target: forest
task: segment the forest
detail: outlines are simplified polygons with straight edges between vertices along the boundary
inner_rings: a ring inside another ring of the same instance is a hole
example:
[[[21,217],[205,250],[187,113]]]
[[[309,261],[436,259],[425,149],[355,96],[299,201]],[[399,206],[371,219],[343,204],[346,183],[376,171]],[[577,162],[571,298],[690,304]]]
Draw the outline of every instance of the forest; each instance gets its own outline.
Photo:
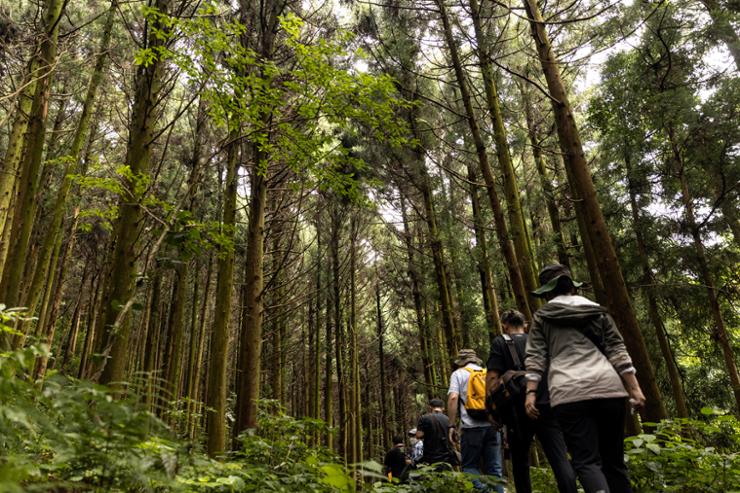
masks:
[[[60,491],[451,492],[474,491],[464,473],[431,471],[404,485],[386,481],[380,465],[394,435],[413,429],[431,397],[445,398],[458,351],[471,347],[485,362],[494,338],[502,332],[500,312],[517,308],[529,321],[544,302],[532,294],[544,265],[562,263],[584,284],[580,293],[607,308],[624,340],[647,403],[626,422],[625,454],[635,492],[725,492],[740,488],[740,2],[726,0],[0,0],[0,492]],[[558,491],[542,451],[532,449],[532,481],[536,492]]]

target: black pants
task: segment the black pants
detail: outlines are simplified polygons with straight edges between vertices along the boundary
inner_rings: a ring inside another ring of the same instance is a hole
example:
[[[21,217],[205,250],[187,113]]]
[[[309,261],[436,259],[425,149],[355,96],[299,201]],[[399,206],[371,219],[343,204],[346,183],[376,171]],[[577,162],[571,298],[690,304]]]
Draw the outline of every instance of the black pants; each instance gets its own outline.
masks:
[[[572,464],[586,493],[632,493],[623,454],[624,426],[626,411],[626,398],[613,398],[582,401],[559,405],[553,408],[563,433],[567,446],[572,458]]]
[[[522,406],[513,418],[513,423],[507,424],[509,445],[516,493],[531,493],[532,489],[529,469],[530,463],[530,449],[534,435],[538,439],[551,466],[558,486],[558,490],[562,493],[577,493],[576,476],[567,456],[566,446],[563,436],[552,411],[548,406],[540,406],[540,417],[536,420],[530,420],[526,415]]]

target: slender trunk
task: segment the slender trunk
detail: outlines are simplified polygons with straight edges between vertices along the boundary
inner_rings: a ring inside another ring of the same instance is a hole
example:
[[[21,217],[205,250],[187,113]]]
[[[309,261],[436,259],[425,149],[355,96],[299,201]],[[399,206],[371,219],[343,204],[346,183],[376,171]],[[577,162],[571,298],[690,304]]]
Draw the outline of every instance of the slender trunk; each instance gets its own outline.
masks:
[[[320,226],[320,213],[317,211],[315,228],[317,237],[316,287],[315,292],[316,299],[315,305],[314,350],[312,354],[314,368],[312,375],[313,384],[312,405],[313,412],[312,416],[318,420],[320,417],[320,396],[321,392],[320,385],[321,359],[320,326],[321,328],[321,299],[322,295],[321,272],[322,258]]]
[[[633,172],[629,156],[625,156],[626,174],[630,199],[630,205],[638,255],[642,270],[642,279],[647,300],[649,317],[655,329],[656,335],[663,358],[665,362],[671,388],[679,417],[685,418],[689,416],[687,401],[681,376],[671,347],[666,329],[659,308],[654,276],[649,262],[643,230],[643,223],[638,202],[638,191],[632,174]]]
[[[682,155],[676,141],[674,128],[670,127],[668,133],[674,160],[677,167],[677,173],[681,190],[681,200],[684,206],[685,220],[691,235],[700,277],[707,291],[709,306],[713,322],[712,337],[722,352],[726,368],[738,411],[740,413],[740,377],[730,337],[722,313],[715,281],[709,267],[709,263],[694,209],[693,198],[689,189]]]
[[[400,193],[401,209],[404,231],[403,237],[406,245],[407,257],[407,270],[411,286],[412,295],[418,330],[422,362],[426,388],[427,397],[432,398],[436,382],[434,378],[433,363],[430,353],[429,328],[424,317],[420,278],[414,257],[413,236],[410,230],[404,195]],[[380,312],[378,312],[378,318],[380,321]],[[385,418],[381,421],[385,422]]]
[[[0,174],[0,230],[2,234],[0,244],[0,277],[2,276],[3,268],[8,253],[10,235],[12,228],[13,204],[17,186],[17,181],[25,136],[29,121],[33,103],[33,96],[36,91],[38,63],[38,57],[32,57],[26,76],[23,81],[26,85],[19,95],[17,107],[5,154],[2,163],[2,168]]]
[[[384,335],[384,323],[381,308],[381,302],[380,285],[376,283],[376,311],[377,333],[378,345],[379,377],[380,391],[379,395],[380,405],[380,420],[382,427],[382,443],[388,443],[391,439],[391,428],[389,427],[386,397],[388,396],[386,381],[385,366]]]
[[[532,154],[545,198],[545,202],[553,232],[559,263],[570,266],[570,261],[565,246],[565,241],[561,224],[559,211],[556,200],[554,188],[547,174],[546,167],[539,139],[537,135],[537,128],[535,122],[534,114],[527,87],[520,85],[520,91],[524,102],[528,135],[532,149]]]
[[[493,284],[493,277],[490,266],[484,220],[482,214],[479,192],[477,184],[478,175],[474,166],[469,160],[467,166],[469,184],[469,191],[472,207],[474,232],[476,241],[475,254],[476,266],[480,277],[481,283],[483,306],[487,324],[490,345],[495,337],[503,333],[499,315],[498,301]]]
[[[462,63],[459,56],[458,47],[453,35],[451,24],[447,11],[444,0],[435,0],[443,26],[444,36],[455,73],[470,132],[486,186],[494,217],[494,221],[500,248],[507,266],[517,306],[529,320],[532,314],[529,304],[530,295],[527,291],[515,249],[511,240],[510,232],[505,220],[494,177],[487,153],[486,146],[477,121],[472,103],[472,98],[470,94]]]
[[[91,363],[91,356],[94,350],[97,330],[96,328],[95,317],[100,300],[101,292],[102,275],[99,271],[93,278],[93,287],[91,287],[90,298],[88,303],[87,328],[78,371],[78,378],[85,378],[89,375]]]
[[[255,145],[254,164],[251,179],[251,188],[245,267],[245,281],[243,301],[244,310],[240,338],[240,348],[237,366],[237,407],[235,429],[237,434],[247,429],[257,427],[257,403],[260,393],[260,380],[263,310],[263,273],[265,214],[267,194],[266,172],[260,168],[266,157]]]
[[[484,85],[487,106],[490,115],[496,148],[497,158],[503,180],[504,195],[507,204],[510,237],[513,241],[519,268],[528,296],[528,303],[533,310],[541,305],[539,299],[531,295],[531,291],[538,287],[533,263],[522,205],[513,162],[510,152],[507,133],[500,105],[500,100],[492,67],[490,60],[492,55],[489,40],[481,25],[480,12],[480,7],[477,0],[469,0],[477,46],[478,58]]]
[[[207,452],[212,457],[220,455],[224,452],[226,436],[227,372],[228,342],[235,252],[232,246],[228,246],[218,255],[218,273],[216,289],[215,317],[210,343],[206,405]],[[227,162],[227,175],[223,194],[222,233],[233,242],[235,238],[238,174],[239,166],[237,136],[234,131],[230,135]]]
[[[209,255],[205,285],[203,291],[204,294],[200,308],[199,323],[197,332],[198,336],[196,350],[195,361],[192,365],[195,369],[191,378],[190,404],[191,414],[202,414],[203,404],[203,397],[201,391],[203,360],[205,356],[205,352],[207,337],[207,324],[209,300],[210,295],[213,270],[213,260]],[[199,420],[191,417],[189,435],[194,440]]]
[[[424,219],[427,224],[429,236],[429,244],[433,261],[435,278],[438,290],[441,322],[446,338],[446,347],[451,360],[455,357],[459,349],[460,335],[455,325],[451,292],[444,253],[439,231],[430,180],[425,163],[425,153],[420,144],[416,144],[413,150],[414,165],[417,172],[417,185],[422,196],[424,211]],[[421,142],[421,135],[417,127],[417,115],[412,112],[408,118],[414,136]],[[415,94],[413,100],[417,99]]]
[[[350,299],[350,368],[351,394],[350,428],[349,439],[351,454],[351,463],[356,464],[362,461],[362,430],[360,396],[359,359],[357,308],[357,292],[356,279],[357,257],[357,243],[358,229],[357,220],[354,213],[351,220],[350,231]]]
[[[532,34],[551,97],[561,149],[564,155],[572,186],[581,196],[591,242],[598,257],[599,273],[609,296],[609,308],[624,337],[625,343],[637,370],[637,377],[647,400],[644,415],[647,421],[656,422],[665,417],[666,413],[650,359],[629,295],[612,241],[597,198],[595,189],[573,114],[564,85],[561,80],[559,67],[551,47],[545,24],[536,0],[522,0],[530,24]]]
[[[53,76],[56,63],[58,32],[60,22],[66,2],[62,0],[46,0],[44,10],[44,29],[38,50],[40,77],[36,85],[24,142],[23,158],[20,164],[20,179],[15,203],[9,249],[0,284],[0,299],[7,306],[17,306],[21,301],[23,277],[29,255],[28,251],[34,219],[38,205],[38,191],[40,183],[40,172],[43,156],[50,95]],[[4,338],[0,338],[0,349],[2,349]]]
[[[143,198],[141,182],[149,177],[150,157],[156,134],[155,128],[162,107],[160,100],[165,63],[156,56],[148,65],[138,65],[134,84],[134,99],[129,126],[129,135],[125,160],[130,174],[125,178],[125,191],[119,196],[119,216],[115,223],[109,273],[105,285],[105,293],[98,324],[103,333],[102,345],[97,350],[103,357],[99,364],[102,368],[100,383],[120,382],[126,378],[126,363],[128,359],[130,327],[128,316],[119,317],[123,308],[135,294],[135,283],[138,272],[137,265],[138,247],[146,222],[141,202]],[[160,20],[152,20],[145,35],[146,45],[154,53],[165,44],[162,33],[170,29]],[[172,0],[156,0],[155,7],[163,16],[168,14]]]
[[[38,334],[45,337],[48,345],[52,346],[57,325],[57,321],[61,304],[65,278],[69,264],[67,257],[70,252],[74,250],[79,216],[76,211],[73,221],[69,230],[69,237],[60,259],[56,254],[53,260],[52,266],[56,266],[58,261],[58,269],[54,268],[50,269],[49,276],[54,280],[50,284],[47,291],[47,295],[43,305],[38,325]],[[48,357],[41,357],[37,363],[36,370],[36,374],[37,378],[43,378],[47,369]],[[60,247],[58,245],[55,249],[58,255]],[[61,242],[61,235],[58,241]]]
[[[332,281],[332,298],[334,317],[334,345],[337,380],[339,448],[338,452],[346,459],[347,420],[346,397],[346,385],[344,371],[344,359],[343,355],[344,343],[343,317],[341,307],[341,283],[340,271],[341,267],[339,254],[342,216],[337,197],[333,197],[331,205],[331,229],[330,246]]]

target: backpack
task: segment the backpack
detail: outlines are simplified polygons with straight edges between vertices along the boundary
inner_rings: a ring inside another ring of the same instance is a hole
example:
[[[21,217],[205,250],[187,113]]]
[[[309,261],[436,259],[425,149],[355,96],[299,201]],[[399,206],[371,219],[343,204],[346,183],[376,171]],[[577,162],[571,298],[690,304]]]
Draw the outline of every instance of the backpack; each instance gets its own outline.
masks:
[[[515,346],[512,338],[508,335],[504,333],[503,337],[505,342],[514,363],[514,369],[506,371],[495,385],[494,389],[489,396],[487,400],[487,407],[494,420],[500,423],[507,421],[514,414],[516,405],[523,405],[524,398],[526,394],[526,380],[524,368]]]
[[[463,368],[469,372],[469,376],[467,386],[467,397],[464,406],[467,413],[473,420],[487,420],[488,416],[488,412],[486,408],[486,376],[487,372],[483,369],[477,370],[467,367]]]

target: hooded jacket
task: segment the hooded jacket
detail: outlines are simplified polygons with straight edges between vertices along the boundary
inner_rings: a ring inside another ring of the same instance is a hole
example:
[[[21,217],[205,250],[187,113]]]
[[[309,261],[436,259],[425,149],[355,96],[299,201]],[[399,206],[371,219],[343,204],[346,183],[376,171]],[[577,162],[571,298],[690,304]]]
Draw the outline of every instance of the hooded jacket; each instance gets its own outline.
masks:
[[[565,295],[556,297],[535,313],[527,344],[526,370],[528,379],[539,381],[548,370],[548,385],[552,406],[586,400],[624,397],[628,395],[623,386],[620,375],[635,370],[622,338],[613,320],[605,308],[581,296]]]

